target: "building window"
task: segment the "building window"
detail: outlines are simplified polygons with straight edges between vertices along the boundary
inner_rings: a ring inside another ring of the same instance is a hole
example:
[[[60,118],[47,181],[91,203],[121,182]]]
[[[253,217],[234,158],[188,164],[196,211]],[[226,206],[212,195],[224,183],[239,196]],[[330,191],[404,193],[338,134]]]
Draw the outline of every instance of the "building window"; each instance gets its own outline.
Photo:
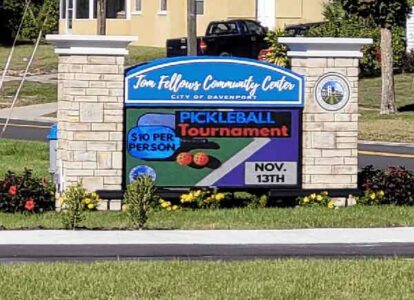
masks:
[[[135,0],[135,11],[137,12],[141,12],[142,10],[142,0]]]
[[[88,19],[89,17],[89,4],[90,4],[89,0],[77,0],[76,3],[76,19]]]
[[[164,12],[167,11],[167,0],[160,0],[160,11]]]
[[[106,17],[112,19],[121,19],[126,18],[126,13],[125,9],[126,5],[125,0],[107,0],[107,6],[106,13]]]
[[[204,15],[204,0],[195,0],[195,3],[196,15]]]
[[[126,17],[126,1],[129,1],[127,0],[107,0],[106,7],[106,18],[111,19],[125,19]],[[97,0],[94,0],[94,18],[97,18]]]

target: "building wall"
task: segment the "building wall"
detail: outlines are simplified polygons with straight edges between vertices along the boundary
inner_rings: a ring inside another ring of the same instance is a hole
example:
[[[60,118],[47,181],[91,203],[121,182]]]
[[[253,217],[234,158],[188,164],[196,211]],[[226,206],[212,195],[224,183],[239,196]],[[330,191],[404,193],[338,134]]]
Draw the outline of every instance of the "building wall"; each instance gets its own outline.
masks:
[[[142,0],[142,13],[135,13],[135,0],[130,0],[131,15],[130,19],[107,19],[107,35],[137,35],[139,39],[134,45],[156,46],[164,48],[166,39],[186,36],[186,0],[168,0],[168,11],[164,14],[159,12],[160,0]],[[205,0],[204,15],[198,15],[197,35],[204,35],[207,26],[210,21],[241,18],[252,19],[256,19],[256,0]],[[276,0],[276,21],[277,27],[282,28],[288,24],[318,21],[322,20],[322,5],[329,0]],[[73,20],[72,34],[96,34],[97,28],[96,20],[84,19],[82,20]],[[65,21],[60,19],[59,26],[59,33],[65,33]]]
[[[287,25],[292,24],[304,23],[311,22],[315,22],[323,20],[322,11],[323,13],[323,5],[330,1],[326,0],[283,0],[279,1],[276,1],[276,21],[277,27],[282,28]]]

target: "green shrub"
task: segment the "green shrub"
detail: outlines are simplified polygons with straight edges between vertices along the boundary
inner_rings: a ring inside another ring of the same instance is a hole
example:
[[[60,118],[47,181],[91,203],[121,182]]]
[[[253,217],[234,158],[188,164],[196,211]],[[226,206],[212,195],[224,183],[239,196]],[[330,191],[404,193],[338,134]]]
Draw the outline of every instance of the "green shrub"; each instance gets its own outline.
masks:
[[[360,181],[365,195],[378,195],[379,192],[382,196],[377,198],[375,203],[382,204],[407,205],[414,206],[414,174],[403,167],[390,167],[385,170],[374,169],[372,165],[364,168],[360,174]],[[370,203],[365,203],[361,200],[361,204],[372,204]]]
[[[130,221],[133,225],[135,227],[142,229],[146,223],[148,218],[148,211],[152,202],[156,199],[155,193],[156,189],[155,184],[152,178],[148,176],[141,176],[135,181],[129,184],[126,192],[124,198],[126,208],[125,209]]]
[[[244,207],[255,208],[265,208],[268,204],[268,200],[269,200],[267,195],[258,195],[246,192],[235,192],[233,196],[235,204],[238,204]]]
[[[45,25],[42,30],[44,34],[56,32],[58,28],[59,12],[59,0],[32,0],[30,6],[29,10],[25,17],[20,38],[27,39],[35,39],[43,25],[46,14],[49,14]],[[19,0],[3,0],[0,5],[1,6],[0,15],[0,28],[2,33],[0,40],[7,41],[15,37],[17,30],[22,18],[25,5],[25,1]]]
[[[61,198],[60,197],[61,213],[60,211],[61,220],[65,228],[70,229],[74,229],[78,228],[80,224],[84,219],[84,200],[86,196],[86,191],[80,182],[75,185],[69,186],[65,191]]]
[[[369,19],[365,20],[346,15],[346,14],[338,0],[333,2],[325,6],[324,16],[327,21],[327,23],[312,29],[306,34],[311,37],[343,37],[366,38],[373,38],[373,44],[364,47],[363,50],[364,55],[360,62],[361,70],[361,75],[365,76],[378,75],[380,72],[381,67],[380,44],[380,31]],[[404,39],[404,28],[396,26],[392,28],[392,44],[394,55],[394,66],[397,71],[401,71],[404,63],[405,49],[406,49]]]
[[[54,188],[46,179],[34,178],[31,171],[26,169],[22,175],[18,175],[15,173],[9,171],[3,179],[0,188],[0,212],[41,212],[54,209]]]
[[[381,204],[381,202],[384,197],[385,193],[382,191],[374,192],[376,191],[365,191],[363,196],[359,197],[357,200],[357,204],[363,205],[367,205],[372,206]]]
[[[273,31],[269,31],[267,35],[266,39],[270,44],[270,45],[269,49],[264,58],[264,61],[275,64],[282,67],[288,67],[289,61],[287,54],[288,49],[287,46],[278,42],[278,38],[284,36],[284,31],[277,29],[279,30]]]
[[[414,51],[412,50],[409,52],[405,53],[403,64],[402,63],[403,67],[402,68],[404,72],[410,73],[414,73]]]

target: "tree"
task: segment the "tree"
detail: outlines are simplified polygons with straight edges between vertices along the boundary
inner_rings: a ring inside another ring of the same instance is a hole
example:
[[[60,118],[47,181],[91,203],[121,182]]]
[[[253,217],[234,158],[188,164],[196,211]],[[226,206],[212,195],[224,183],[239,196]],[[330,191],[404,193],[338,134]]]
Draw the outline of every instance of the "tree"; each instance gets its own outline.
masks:
[[[381,114],[395,114],[397,111],[395,100],[394,73],[393,68],[393,59],[392,36],[391,29],[395,26],[405,26],[406,20],[408,16],[411,12],[411,8],[407,0],[341,0],[343,7],[348,14],[356,16],[360,18],[372,20],[372,21],[381,31],[381,61],[382,83]]]
[[[44,26],[43,30],[45,34],[57,31],[59,15],[59,0],[31,0],[28,13],[24,21],[20,38],[27,39],[34,39],[37,37],[40,27]],[[24,8],[27,0],[0,0],[0,40],[6,42],[10,42],[15,36],[23,15]],[[46,25],[43,21],[47,14],[48,16]]]
[[[106,35],[106,13],[107,1],[105,0],[97,0],[97,31],[98,35]]]

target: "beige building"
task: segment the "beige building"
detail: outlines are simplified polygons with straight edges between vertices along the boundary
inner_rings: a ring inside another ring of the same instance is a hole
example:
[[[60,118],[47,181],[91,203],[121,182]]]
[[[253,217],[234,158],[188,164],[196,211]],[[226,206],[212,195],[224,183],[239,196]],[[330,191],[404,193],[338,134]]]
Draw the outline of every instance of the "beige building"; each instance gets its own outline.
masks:
[[[164,47],[166,39],[186,36],[186,6],[187,0],[107,0],[107,35],[131,35],[140,37],[137,45]],[[329,0],[195,0],[197,7],[197,30],[199,35],[203,35],[207,26],[210,21],[241,18],[256,19],[269,28],[282,28],[286,25],[323,20],[322,12],[323,4]],[[60,0],[60,14],[59,31],[62,35],[66,33],[79,34],[97,34],[96,9],[96,0]]]

